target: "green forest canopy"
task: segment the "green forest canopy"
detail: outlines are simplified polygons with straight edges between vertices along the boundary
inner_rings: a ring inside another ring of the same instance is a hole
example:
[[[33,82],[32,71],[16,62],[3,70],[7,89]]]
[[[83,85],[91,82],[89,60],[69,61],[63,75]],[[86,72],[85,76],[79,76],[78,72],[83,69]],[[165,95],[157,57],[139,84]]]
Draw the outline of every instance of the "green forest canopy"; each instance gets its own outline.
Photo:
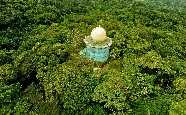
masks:
[[[115,114],[156,115],[163,115],[167,114],[174,115],[186,115],[186,4],[185,0],[53,0],[0,0],[0,7],[1,10],[0,15],[0,114],[44,114],[53,115],[64,114],[68,115],[72,114],[95,115]],[[99,25],[106,29],[108,37],[112,38],[113,43],[110,50],[110,56],[107,62],[103,63],[99,63],[84,59],[79,56],[79,52],[85,47],[83,40],[85,36],[90,34],[91,30]],[[100,70],[94,70],[95,67],[100,67]]]

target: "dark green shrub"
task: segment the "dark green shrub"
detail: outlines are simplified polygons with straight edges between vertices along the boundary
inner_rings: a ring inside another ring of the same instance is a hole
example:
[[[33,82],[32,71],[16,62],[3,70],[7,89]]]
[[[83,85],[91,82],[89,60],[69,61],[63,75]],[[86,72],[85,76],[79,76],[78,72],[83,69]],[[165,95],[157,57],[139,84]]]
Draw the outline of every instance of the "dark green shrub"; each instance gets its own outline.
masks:
[[[7,64],[7,63],[11,63],[12,59],[13,60],[11,56],[12,52],[11,51],[9,52],[5,50],[0,50],[0,65]]]
[[[9,81],[7,80],[12,80],[16,78],[16,72],[13,66],[14,65],[9,64],[5,64],[1,66],[0,67],[0,79],[4,81],[5,82]]]
[[[148,98],[137,101],[134,106],[136,109],[134,110],[134,114],[143,115],[153,114],[154,115],[164,115],[168,114],[169,106],[171,101],[171,97],[168,95],[161,95],[163,96],[158,96],[155,98]]]
[[[19,83],[10,85],[8,85],[4,84],[1,80],[0,85],[0,113],[3,114],[8,114],[12,113],[13,107],[13,105],[16,103],[16,99],[17,101],[20,95],[20,85]]]
[[[61,101],[65,111],[70,114],[71,113],[73,113],[83,109],[90,101],[91,99],[91,95],[95,86],[97,85],[97,82],[95,77],[90,67],[88,66],[82,65],[80,65],[84,63],[73,61],[75,62],[67,62],[63,64],[56,66],[58,67],[51,68],[51,70],[48,69],[48,72],[40,71],[37,76],[37,77],[42,83],[44,87],[46,97],[49,102],[53,101],[56,97],[56,95],[58,95]],[[80,67],[83,69],[78,69]]]

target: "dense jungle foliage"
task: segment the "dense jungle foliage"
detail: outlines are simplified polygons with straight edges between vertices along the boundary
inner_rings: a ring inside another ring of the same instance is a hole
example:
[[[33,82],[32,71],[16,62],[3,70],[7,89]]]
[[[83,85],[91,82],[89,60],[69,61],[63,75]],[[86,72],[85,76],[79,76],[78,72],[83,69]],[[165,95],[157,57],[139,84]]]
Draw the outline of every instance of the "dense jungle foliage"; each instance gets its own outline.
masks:
[[[118,115],[164,115],[168,114],[173,115],[186,115],[186,0],[1,0],[0,3],[0,115],[8,114],[59,115],[105,115],[109,114]],[[99,24],[106,29],[108,37],[112,38],[113,43],[110,49],[110,56],[107,62],[103,63],[94,62],[80,57],[79,53],[85,46],[83,40],[85,36],[89,35],[92,29],[98,26]]]

